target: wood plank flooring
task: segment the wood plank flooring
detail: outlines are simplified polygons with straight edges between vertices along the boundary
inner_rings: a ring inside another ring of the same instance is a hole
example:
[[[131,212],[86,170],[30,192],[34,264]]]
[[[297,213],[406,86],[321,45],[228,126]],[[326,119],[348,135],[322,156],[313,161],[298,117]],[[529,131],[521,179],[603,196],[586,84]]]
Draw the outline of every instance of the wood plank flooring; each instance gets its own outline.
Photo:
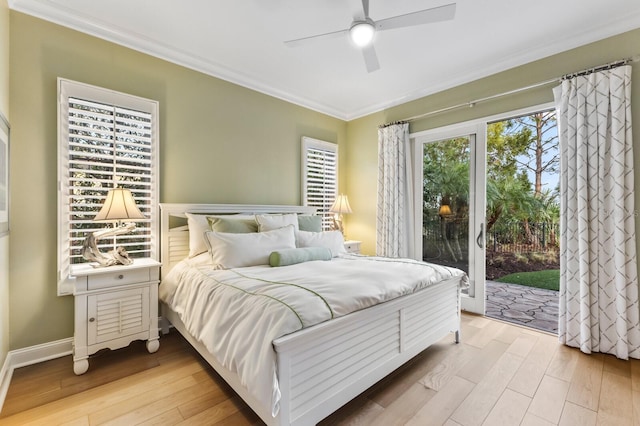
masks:
[[[478,316],[463,314],[462,344],[455,345],[451,336],[434,345],[323,421],[320,425],[420,425],[470,426],[475,425],[581,425],[640,425],[640,360],[623,361],[609,355],[595,354],[590,356],[559,344],[555,336]],[[0,425],[259,425],[261,421],[177,333],[173,332],[161,338],[160,350],[154,354],[147,354],[143,342],[136,342],[121,350],[100,352],[91,358],[89,371],[83,376],[74,376],[70,356],[15,370],[0,418]]]

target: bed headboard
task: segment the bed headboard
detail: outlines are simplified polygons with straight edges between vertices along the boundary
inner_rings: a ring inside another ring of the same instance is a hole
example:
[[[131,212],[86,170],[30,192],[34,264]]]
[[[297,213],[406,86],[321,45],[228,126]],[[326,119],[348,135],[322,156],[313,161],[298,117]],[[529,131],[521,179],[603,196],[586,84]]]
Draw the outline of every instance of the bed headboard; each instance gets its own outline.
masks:
[[[162,278],[166,275],[176,263],[188,256],[189,250],[189,231],[187,226],[185,213],[200,214],[276,214],[280,213],[313,214],[317,211],[314,207],[285,205],[249,205],[227,204],[194,204],[160,203],[160,221],[161,243],[160,252],[162,264]]]

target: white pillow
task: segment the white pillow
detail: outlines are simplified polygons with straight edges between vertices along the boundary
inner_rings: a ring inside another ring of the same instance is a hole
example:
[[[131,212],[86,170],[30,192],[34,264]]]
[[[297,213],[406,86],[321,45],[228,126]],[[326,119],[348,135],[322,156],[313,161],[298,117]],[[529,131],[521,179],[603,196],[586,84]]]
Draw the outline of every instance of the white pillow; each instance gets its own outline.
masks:
[[[206,252],[208,249],[204,234],[211,230],[207,217],[217,217],[229,219],[254,219],[254,215],[239,214],[225,215],[217,215],[195,214],[185,212],[186,217],[189,230],[189,258],[193,258],[199,254]]]
[[[289,225],[285,227],[266,232],[233,234],[211,231],[204,233],[208,244],[212,262],[216,269],[224,269],[269,264],[269,256],[273,251],[291,248],[295,248],[295,234],[293,226]]]
[[[291,214],[274,214],[256,215],[255,217],[258,224],[258,228],[259,232],[263,232],[272,230],[284,227],[289,225],[293,225],[296,232],[299,228],[297,214],[293,213]]]
[[[298,230],[296,234],[296,240],[297,247],[325,247],[331,250],[333,258],[342,253],[346,252],[344,245],[344,239],[343,234],[339,231],[311,232]]]
[[[210,227],[206,216],[197,214],[185,213],[189,230],[189,259],[199,254],[207,251],[207,246],[204,237],[205,232],[209,231]]]

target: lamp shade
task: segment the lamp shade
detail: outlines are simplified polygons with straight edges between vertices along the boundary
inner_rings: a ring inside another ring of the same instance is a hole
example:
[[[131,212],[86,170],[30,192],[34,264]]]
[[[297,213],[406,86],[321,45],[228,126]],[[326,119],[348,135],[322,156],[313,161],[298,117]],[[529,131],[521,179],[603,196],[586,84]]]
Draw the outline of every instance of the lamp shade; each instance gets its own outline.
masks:
[[[109,191],[105,201],[100,211],[94,218],[95,221],[135,220],[145,219],[145,217],[138,208],[130,190],[122,188],[116,188]]]
[[[439,210],[439,215],[442,216],[448,216],[452,214],[450,206],[447,204],[442,204]]]
[[[353,213],[350,206],[346,195],[340,194],[335,200],[333,204],[330,209],[330,212],[335,213],[343,214],[344,213]]]

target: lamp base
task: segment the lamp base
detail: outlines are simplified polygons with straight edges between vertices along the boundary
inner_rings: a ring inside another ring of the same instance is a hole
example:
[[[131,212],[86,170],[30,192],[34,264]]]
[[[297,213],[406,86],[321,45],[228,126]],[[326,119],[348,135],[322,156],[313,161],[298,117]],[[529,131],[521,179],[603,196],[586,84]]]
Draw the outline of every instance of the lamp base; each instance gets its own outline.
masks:
[[[98,263],[97,267],[104,267],[118,265],[129,265],[134,262],[129,256],[125,248],[120,246],[104,255],[97,247],[97,240],[107,237],[128,233],[135,229],[135,223],[130,223],[116,228],[111,228],[100,231],[89,233],[83,242],[82,255],[85,260]]]
[[[344,236],[344,230],[343,221],[341,215],[338,217],[333,216],[333,229],[335,230],[339,230]]]

